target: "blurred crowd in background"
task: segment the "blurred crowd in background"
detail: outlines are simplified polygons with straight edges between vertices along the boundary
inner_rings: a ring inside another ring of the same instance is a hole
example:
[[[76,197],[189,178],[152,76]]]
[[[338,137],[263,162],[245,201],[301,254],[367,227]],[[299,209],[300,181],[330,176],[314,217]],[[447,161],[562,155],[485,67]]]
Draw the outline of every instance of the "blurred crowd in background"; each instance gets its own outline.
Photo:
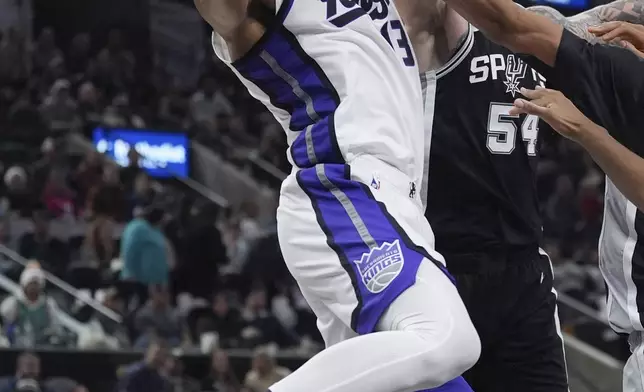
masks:
[[[154,365],[154,374],[135,363],[121,372],[125,390],[226,391],[265,391],[268,385],[288,372],[274,363],[275,352],[313,353],[322,346],[312,313],[283,265],[276,238],[274,217],[262,217],[253,200],[239,200],[224,210],[176,182],[152,180],[140,166],[141,156],[132,149],[126,167],[120,167],[94,151],[70,150],[65,138],[72,133],[85,137],[95,126],[182,130],[243,170],[249,156],[260,157],[277,171],[288,172],[283,131],[261,105],[251,98],[233,75],[222,64],[205,55],[197,85],[182,85],[168,73],[162,64],[137,57],[125,34],[113,29],[101,43],[85,32],[77,34],[67,45],[60,44],[52,28],[44,28],[26,45],[22,33],[14,29],[0,32],[0,124],[3,140],[0,150],[0,250],[14,251],[29,261],[26,267],[12,262],[5,251],[0,252],[0,269],[10,282],[3,284],[0,345],[29,349],[46,346],[80,349],[147,350],[144,362]],[[598,270],[596,245],[602,221],[603,175],[577,146],[549,133],[542,144],[538,186],[544,215],[544,246],[555,264],[558,290],[603,314],[604,285]],[[203,352],[212,356],[212,368],[207,380],[194,380],[182,376],[182,365],[176,353]],[[253,365],[245,379],[238,379],[229,369],[226,349],[256,349]],[[19,358],[15,376],[3,381],[14,390],[21,374],[39,373],[38,357],[28,352]],[[76,289],[76,298],[50,281],[58,277]],[[48,390],[82,390],[82,386],[67,384],[68,389],[58,389],[54,380]],[[575,325],[564,320],[564,326],[572,333]]]

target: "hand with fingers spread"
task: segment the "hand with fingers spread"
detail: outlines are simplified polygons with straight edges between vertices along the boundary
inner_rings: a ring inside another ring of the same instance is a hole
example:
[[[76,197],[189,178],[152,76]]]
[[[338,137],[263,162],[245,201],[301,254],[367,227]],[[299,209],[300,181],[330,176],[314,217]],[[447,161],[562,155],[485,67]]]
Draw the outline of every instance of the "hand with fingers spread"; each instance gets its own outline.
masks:
[[[538,88],[535,90],[529,90],[522,87],[521,92],[528,100],[524,99],[516,99],[513,107],[510,112],[511,116],[524,113],[538,116],[546,122],[556,131],[562,135],[574,141],[580,142],[581,138],[589,136],[590,133],[604,130],[589,119],[567,98],[559,91],[542,88]]]
[[[621,21],[611,21],[597,26],[591,27],[587,30],[605,42],[619,42],[620,45],[632,51],[640,57],[644,57],[644,26]]]

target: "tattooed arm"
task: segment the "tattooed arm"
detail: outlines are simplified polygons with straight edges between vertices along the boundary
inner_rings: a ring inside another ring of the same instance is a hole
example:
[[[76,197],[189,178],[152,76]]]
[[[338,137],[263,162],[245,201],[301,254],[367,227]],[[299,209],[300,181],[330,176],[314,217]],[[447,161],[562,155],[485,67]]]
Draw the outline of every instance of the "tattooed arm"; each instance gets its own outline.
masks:
[[[588,31],[589,27],[612,21],[624,21],[636,24],[644,24],[644,0],[619,0],[611,3],[599,6],[571,17],[567,18],[555,9],[545,6],[538,6],[528,7],[527,9],[533,12],[547,17],[562,26],[576,35],[591,42],[599,42],[599,39]]]

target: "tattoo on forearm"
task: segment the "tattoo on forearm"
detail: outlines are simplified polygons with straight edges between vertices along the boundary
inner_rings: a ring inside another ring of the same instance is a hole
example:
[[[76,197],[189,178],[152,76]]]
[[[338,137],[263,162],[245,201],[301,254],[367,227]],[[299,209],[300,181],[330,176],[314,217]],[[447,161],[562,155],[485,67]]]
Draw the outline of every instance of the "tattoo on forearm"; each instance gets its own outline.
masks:
[[[559,24],[576,35],[591,42],[598,42],[597,38],[588,32],[588,27],[595,26],[605,22],[614,21],[623,21],[638,24],[644,24],[644,0],[618,0],[611,3],[599,6],[587,11],[571,17],[567,18],[559,12],[551,7],[541,6],[528,7],[529,10],[547,17]]]

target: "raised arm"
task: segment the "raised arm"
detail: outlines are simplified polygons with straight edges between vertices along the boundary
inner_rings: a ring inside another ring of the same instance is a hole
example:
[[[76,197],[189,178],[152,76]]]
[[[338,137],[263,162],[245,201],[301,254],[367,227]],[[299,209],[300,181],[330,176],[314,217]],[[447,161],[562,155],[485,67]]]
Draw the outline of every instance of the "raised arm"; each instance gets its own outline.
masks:
[[[268,9],[274,9],[274,0],[260,0],[256,1],[246,0],[194,0],[195,6],[203,18],[208,22],[215,32],[223,38],[227,43],[232,61],[238,58],[244,54],[257,42],[264,32],[265,28],[258,22],[258,18],[254,17],[249,13],[263,13]]]
[[[529,11],[517,5],[511,0],[446,0],[447,4],[481,30],[491,39],[504,46],[518,53],[529,54],[549,65],[554,65],[563,30],[562,26],[543,16]]]
[[[545,16],[573,33],[581,38],[594,43],[600,41],[595,35],[589,32],[589,28],[608,22],[621,21],[640,25],[644,24],[644,0],[618,0],[611,3],[598,6],[590,10],[578,14],[571,17],[566,17],[553,8],[546,6],[538,6],[528,7],[527,9],[538,14]]]

